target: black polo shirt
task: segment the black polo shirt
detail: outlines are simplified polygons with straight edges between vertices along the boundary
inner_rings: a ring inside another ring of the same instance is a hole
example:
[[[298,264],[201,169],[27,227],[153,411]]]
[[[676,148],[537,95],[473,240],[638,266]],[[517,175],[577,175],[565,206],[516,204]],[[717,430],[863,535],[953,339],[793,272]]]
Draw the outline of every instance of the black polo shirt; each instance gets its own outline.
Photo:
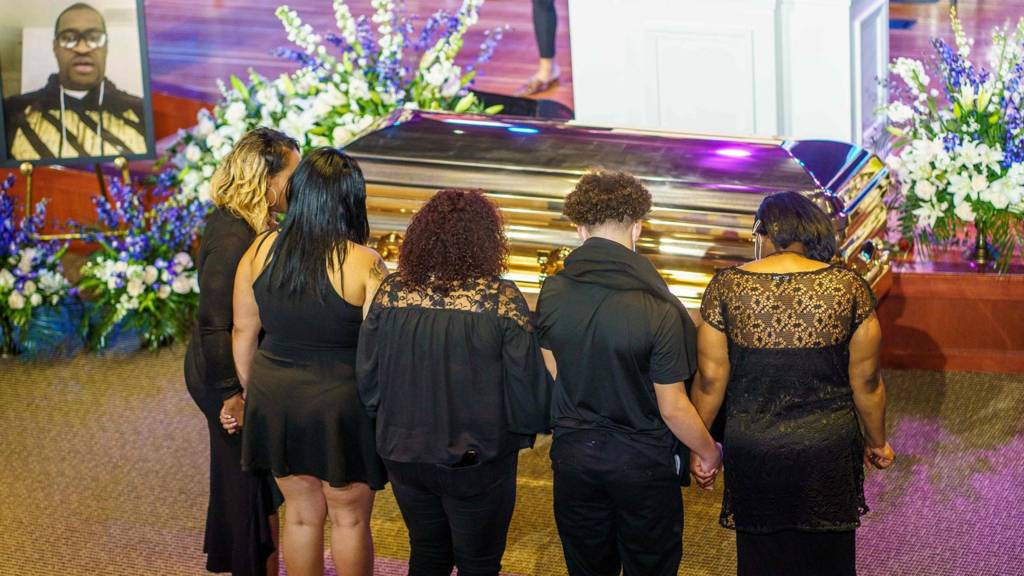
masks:
[[[553,352],[558,368],[552,407],[556,436],[567,431],[586,429],[601,429],[619,432],[637,439],[648,439],[659,444],[670,445],[675,439],[660,416],[654,388],[655,383],[670,384],[688,380],[694,375],[694,363],[687,357],[686,332],[677,306],[644,290],[618,290],[596,283],[575,281],[561,273],[547,279],[540,294],[537,310],[539,344]],[[605,239],[590,239],[587,244],[600,241],[604,250],[618,250]],[[622,247],[623,257],[643,258]]]

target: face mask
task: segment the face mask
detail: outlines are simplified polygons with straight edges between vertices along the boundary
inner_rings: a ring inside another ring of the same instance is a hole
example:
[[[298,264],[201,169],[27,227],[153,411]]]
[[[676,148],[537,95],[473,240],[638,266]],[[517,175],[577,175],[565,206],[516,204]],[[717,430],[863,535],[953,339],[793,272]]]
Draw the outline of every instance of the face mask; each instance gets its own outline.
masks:
[[[754,259],[758,260],[762,258],[763,244],[763,236],[757,232],[761,225],[761,220],[755,220],[752,231],[754,242]]]

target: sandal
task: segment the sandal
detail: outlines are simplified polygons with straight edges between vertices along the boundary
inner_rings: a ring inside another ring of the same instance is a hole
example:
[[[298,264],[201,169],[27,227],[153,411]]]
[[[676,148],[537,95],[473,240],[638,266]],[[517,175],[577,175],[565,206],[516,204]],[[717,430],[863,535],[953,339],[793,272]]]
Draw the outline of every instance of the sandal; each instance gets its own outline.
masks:
[[[530,78],[530,80],[516,92],[516,96],[530,96],[547,91],[559,85],[560,75],[556,73],[553,77],[546,81],[542,80],[535,76]]]

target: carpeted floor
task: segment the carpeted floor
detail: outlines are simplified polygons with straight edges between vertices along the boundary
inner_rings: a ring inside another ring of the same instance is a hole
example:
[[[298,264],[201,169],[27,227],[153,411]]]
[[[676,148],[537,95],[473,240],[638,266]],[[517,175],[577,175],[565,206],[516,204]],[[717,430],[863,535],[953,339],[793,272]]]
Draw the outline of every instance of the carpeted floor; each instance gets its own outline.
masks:
[[[207,438],[202,418],[186,393],[181,373],[182,348],[155,353],[87,355],[45,363],[0,359],[0,575],[202,575],[201,547],[206,494]],[[868,474],[867,495],[871,509],[859,534],[859,570],[861,575],[1024,575],[1024,376],[918,372],[888,372],[891,439],[900,457],[893,470]],[[560,546],[551,515],[551,485],[546,438],[521,458],[518,502],[503,566],[509,573],[525,575],[564,574]],[[716,524],[720,491],[709,493],[686,489],[686,521],[683,575],[728,575],[734,573],[733,535]],[[402,574],[408,551],[404,526],[389,491],[379,494],[373,520],[379,574]]]

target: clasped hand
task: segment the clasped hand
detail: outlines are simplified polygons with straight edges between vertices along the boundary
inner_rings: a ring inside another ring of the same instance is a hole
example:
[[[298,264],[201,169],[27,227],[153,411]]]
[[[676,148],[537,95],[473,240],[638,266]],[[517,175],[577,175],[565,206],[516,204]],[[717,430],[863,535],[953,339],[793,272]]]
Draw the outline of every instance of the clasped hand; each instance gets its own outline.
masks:
[[[222,408],[220,412],[220,420],[222,427],[226,430],[228,434],[235,434],[241,431],[244,414],[244,401],[243,394],[239,393],[224,400]]]
[[[722,444],[715,442],[716,453],[713,458],[707,460],[699,456],[695,451],[691,451],[690,456],[690,470],[698,485],[703,489],[708,490],[712,490],[717,476],[721,471],[723,467],[723,453]]]

